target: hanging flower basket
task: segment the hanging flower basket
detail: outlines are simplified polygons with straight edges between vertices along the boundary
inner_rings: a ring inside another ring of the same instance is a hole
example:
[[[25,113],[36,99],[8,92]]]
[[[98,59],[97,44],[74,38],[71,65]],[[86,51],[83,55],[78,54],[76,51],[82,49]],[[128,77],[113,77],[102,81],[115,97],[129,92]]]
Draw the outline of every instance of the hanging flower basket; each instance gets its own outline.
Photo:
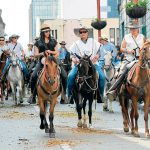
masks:
[[[146,0],[140,0],[136,3],[135,4],[133,0],[132,0],[126,4],[126,14],[131,18],[140,18],[144,16],[146,14],[147,10],[147,5],[148,1]]]
[[[104,21],[94,20],[96,21],[92,21],[91,25],[94,29],[99,30],[103,29],[107,24],[106,21]]]

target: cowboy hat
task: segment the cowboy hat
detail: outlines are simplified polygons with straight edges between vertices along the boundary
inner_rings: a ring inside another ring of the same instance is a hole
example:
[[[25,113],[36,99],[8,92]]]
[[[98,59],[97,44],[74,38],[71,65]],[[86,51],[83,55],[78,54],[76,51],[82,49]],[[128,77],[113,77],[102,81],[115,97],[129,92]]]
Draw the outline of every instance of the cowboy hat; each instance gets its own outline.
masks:
[[[108,42],[108,38],[106,36],[102,36],[98,38],[101,40],[105,40],[104,41]]]
[[[79,37],[80,35],[80,33],[78,33],[82,30],[86,30],[89,34],[90,30],[85,26],[82,26],[78,28],[74,28],[74,34]],[[90,34],[91,34],[91,33],[90,32]]]
[[[136,21],[131,21],[128,26],[125,27],[127,28],[134,29],[142,27],[142,25],[138,25],[140,24]]]
[[[66,45],[67,43],[64,41],[62,41],[58,44],[62,45]]]
[[[27,44],[27,46],[31,45],[31,46],[35,45],[31,42]]]
[[[9,37],[10,39],[14,38],[14,37],[18,39],[18,38],[21,36],[14,34]]]
[[[40,30],[42,31],[40,32],[50,31],[50,26],[47,24],[42,24]]]

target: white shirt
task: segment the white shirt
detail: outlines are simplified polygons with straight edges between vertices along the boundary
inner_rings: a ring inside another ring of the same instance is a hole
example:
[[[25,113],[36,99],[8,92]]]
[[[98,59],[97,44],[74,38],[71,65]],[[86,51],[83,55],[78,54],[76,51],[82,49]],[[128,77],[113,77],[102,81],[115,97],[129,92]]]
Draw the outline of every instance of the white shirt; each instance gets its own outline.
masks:
[[[30,50],[26,49],[25,52],[25,57],[35,56],[34,55],[34,54],[33,50]]]
[[[139,49],[140,47],[141,49],[144,43],[144,35],[140,34],[137,34],[139,35],[135,38],[133,39],[131,32],[130,34],[125,35],[124,39],[125,39],[127,52],[128,51],[138,48],[137,47],[138,44]],[[125,56],[128,61],[130,61],[134,60],[135,57],[134,54],[129,54],[125,53]],[[135,39],[135,41],[133,40]],[[137,42],[137,45],[136,44]],[[138,52],[139,54],[139,51]]]
[[[10,51],[14,51],[17,56],[21,59],[22,52],[23,48],[21,44],[17,42],[17,44],[9,43],[8,46],[10,50]],[[15,48],[14,49],[14,47],[15,47]]]
[[[85,54],[89,56],[91,55],[91,59],[96,55],[100,47],[100,43],[99,43],[92,38],[88,38],[85,44],[81,39],[77,41],[74,43],[73,44],[70,48],[70,52],[72,56],[72,52],[74,55],[75,53],[80,56],[83,57],[84,55]]]

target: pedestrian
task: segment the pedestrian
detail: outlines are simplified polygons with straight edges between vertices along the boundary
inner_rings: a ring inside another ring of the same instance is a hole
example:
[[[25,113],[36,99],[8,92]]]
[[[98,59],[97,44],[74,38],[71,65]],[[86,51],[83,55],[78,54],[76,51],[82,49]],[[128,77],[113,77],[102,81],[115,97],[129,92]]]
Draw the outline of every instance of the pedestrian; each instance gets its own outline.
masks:
[[[71,58],[74,65],[69,74],[68,75],[68,86],[67,84],[68,97],[69,101],[71,100],[72,92],[74,85],[74,81],[76,77],[77,73],[77,66],[79,63],[79,59],[73,54],[76,54],[82,57],[84,56],[84,54],[88,55],[88,56],[92,55],[91,56],[90,58],[95,67],[96,71],[97,71],[99,76],[98,83],[99,88],[101,96],[102,100],[103,99],[104,89],[105,81],[105,77],[103,72],[99,65],[98,61],[99,57],[100,43],[99,43],[92,38],[89,38],[88,35],[88,31],[87,27],[82,26],[84,27],[79,28],[77,35],[81,38],[78,41],[74,42],[70,48]]]
[[[141,27],[137,21],[135,20],[134,20],[126,27],[130,29],[130,33],[124,36],[121,46],[121,52],[124,53],[124,56],[122,64],[120,70],[120,75],[117,79],[116,81],[112,86],[107,93],[108,98],[111,100],[112,100],[116,99],[118,91],[119,91],[122,84],[126,78],[125,78],[127,74],[130,69],[137,61],[139,57],[139,51],[142,47],[145,41],[145,39],[144,35],[139,33],[139,28]]]

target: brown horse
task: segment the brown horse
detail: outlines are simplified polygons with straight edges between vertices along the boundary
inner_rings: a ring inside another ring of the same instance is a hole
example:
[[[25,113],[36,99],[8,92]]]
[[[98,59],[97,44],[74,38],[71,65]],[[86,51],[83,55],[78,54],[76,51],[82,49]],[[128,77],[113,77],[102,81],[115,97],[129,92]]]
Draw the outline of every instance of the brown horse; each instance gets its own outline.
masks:
[[[135,68],[132,78],[131,77],[129,81],[122,86],[121,91],[119,96],[120,102],[122,109],[123,121],[124,127],[124,131],[127,132],[129,131],[129,127],[131,121],[131,133],[136,137],[138,137],[140,136],[138,132],[138,120],[139,116],[138,112],[137,103],[138,100],[143,99],[144,101],[144,111],[145,129],[145,135],[146,137],[150,137],[148,126],[148,109],[150,105],[150,75],[149,71],[150,65],[150,42],[146,42],[140,51],[140,56]],[[132,101],[132,106],[130,114],[130,119],[128,113],[128,109],[129,99],[133,100]]]
[[[44,69],[43,67],[41,74],[40,72],[39,78],[37,83],[37,87],[38,99],[40,110],[40,118],[41,120],[40,129],[45,129],[45,132],[48,133],[51,138],[55,137],[55,131],[53,123],[54,115],[54,109],[56,104],[57,98],[60,92],[59,91],[60,79],[60,75],[57,62],[55,58],[52,56],[46,56],[45,60]],[[48,124],[46,120],[46,107],[48,101],[50,104],[50,111],[49,118],[50,124],[50,128],[49,130]]]
[[[6,63],[7,56],[4,51],[1,55],[0,62],[0,77],[2,74],[2,72]],[[0,100],[1,98],[0,102],[3,103],[4,87],[4,82],[0,82]],[[8,92],[7,91],[7,93],[8,93]]]

